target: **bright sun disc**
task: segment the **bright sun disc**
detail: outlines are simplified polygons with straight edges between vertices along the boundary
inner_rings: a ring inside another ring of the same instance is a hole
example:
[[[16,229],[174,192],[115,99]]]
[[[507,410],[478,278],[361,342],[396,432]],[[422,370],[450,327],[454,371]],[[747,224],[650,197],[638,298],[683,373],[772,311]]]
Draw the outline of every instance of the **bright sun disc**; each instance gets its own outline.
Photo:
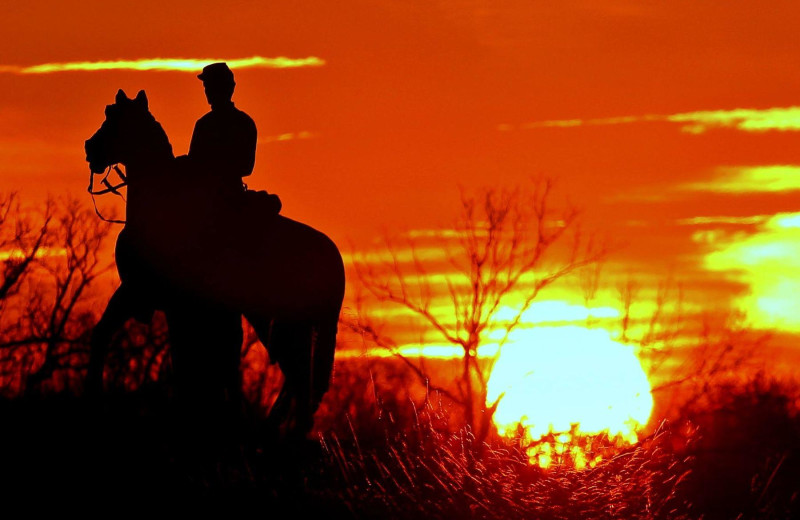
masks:
[[[488,386],[488,401],[493,402],[500,394],[504,394],[493,417],[500,435],[515,436],[522,425],[529,440],[535,441],[551,433],[562,434],[555,438],[555,449],[573,441],[573,435],[594,435],[604,433],[620,442],[633,445],[637,440],[636,432],[647,423],[654,405],[648,380],[632,346],[614,341],[606,330],[571,326],[567,327],[540,327],[519,330],[504,348],[492,371]],[[541,452],[530,453],[532,462],[547,467],[551,458],[541,458]],[[559,439],[567,434],[569,438]]]

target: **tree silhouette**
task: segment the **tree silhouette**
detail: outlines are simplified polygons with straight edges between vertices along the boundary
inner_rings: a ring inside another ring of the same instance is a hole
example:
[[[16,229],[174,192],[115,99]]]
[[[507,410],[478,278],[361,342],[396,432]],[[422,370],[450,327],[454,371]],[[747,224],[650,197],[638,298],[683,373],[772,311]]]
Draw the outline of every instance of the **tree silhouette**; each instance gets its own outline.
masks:
[[[383,242],[387,253],[384,258],[362,254],[356,257],[355,268],[360,283],[377,302],[401,307],[417,318],[440,339],[458,348],[460,367],[455,387],[435,383],[422,358],[417,362],[401,353],[396,342],[383,333],[379,323],[367,314],[362,298],[357,319],[351,326],[370,340],[398,355],[429,388],[437,390],[455,403],[463,412],[464,423],[473,432],[476,443],[484,441],[491,430],[491,421],[500,399],[487,404],[487,383],[491,369],[510,333],[520,325],[524,314],[545,288],[580,268],[597,262],[604,254],[604,249],[582,235],[578,221],[578,211],[571,206],[559,211],[550,207],[553,184],[549,179],[537,180],[529,191],[482,189],[476,195],[461,194],[461,212],[452,230],[446,230],[437,242],[447,261],[439,272],[432,272],[423,260],[419,245],[410,237],[405,252],[388,238]],[[479,348],[490,341],[489,334],[499,346],[494,357],[479,356]]]
[[[653,393],[672,391],[678,400],[691,402],[699,399],[713,387],[730,378],[738,378],[743,373],[756,373],[761,367],[762,360],[759,356],[773,336],[773,331],[752,327],[743,311],[719,305],[693,312],[685,305],[684,284],[670,276],[660,281],[653,288],[629,275],[618,283],[617,290],[621,310],[620,329],[620,340],[637,346],[640,357],[645,361]],[[674,391],[680,386],[680,394]]]
[[[0,195],[0,258],[2,265],[0,272],[0,388],[7,393],[40,391],[46,381],[61,387],[72,379],[79,380],[78,373],[86,362],[88,351],[88,335],[95,321],[95,309],[88,292],[94,281],[111,266],[101,263],[101,250],[110,231],[110,225],[98,219],[75,199],[50,200],[36,210],[21,206],[18,196],[12,193]]]

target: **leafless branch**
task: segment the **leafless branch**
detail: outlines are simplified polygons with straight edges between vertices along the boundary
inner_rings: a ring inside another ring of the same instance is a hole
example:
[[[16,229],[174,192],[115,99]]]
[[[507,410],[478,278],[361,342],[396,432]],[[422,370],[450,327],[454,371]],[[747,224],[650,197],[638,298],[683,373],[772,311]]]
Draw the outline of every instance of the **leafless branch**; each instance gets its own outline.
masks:
[[[370,257],[364,254],[354,255],[354,266],[359,283],[378,303],[400,306],[427,325],[449,344],[460,347],[462,354],[462,374],[454,384],[458,396],[442,392],[463,407],[467,423],[480,439],[487,433],[479,427],[489,422],[476,416],[493,412],[497,403],[486,407],[487,376],[493,362],[483,363],[478,358],[479,347],[487,341],[487,333],[498,329],[503,331],[500,347],[521,323],[525,313],[545,288],[575,271],[598,263],[607,253],[605,248],[584,237],[578,224],[579,212],[571,206],[560,212],[552,210],[553,184],[548,178],[534,182],[533,191],[484,189],[474,196],[461,191],[461,212],[452,229],[456,240],[440,240],[432,246],[442,251],[447,263],[438,267],[438,271],[421,260],[419,244],[408,240],[409,259],[401,258],[400,250],[390,238],[383,238],[384,253]],[[397,354],[396,344],[385,338],[370,322],[361,322],[353,329],[369,336],[371,341]],[[421,380],[428,382],[431,376],[418,365],[400,356]],[[497,318],[498,311],[507,308],[514,309],[512,316],[501,323]],[[556,243],[568,246],[563,252],[555,253]],[[572,238],[568,244],[565,240],[568,231]],[[443,281],[436,286],[431,281],[435,279]]]

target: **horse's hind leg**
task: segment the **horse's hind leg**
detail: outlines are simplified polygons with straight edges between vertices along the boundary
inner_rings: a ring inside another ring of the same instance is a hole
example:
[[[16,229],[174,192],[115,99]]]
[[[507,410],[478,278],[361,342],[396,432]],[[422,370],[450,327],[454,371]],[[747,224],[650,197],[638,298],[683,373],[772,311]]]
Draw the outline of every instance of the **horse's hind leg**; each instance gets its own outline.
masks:
[[[313,418],[329,385],[333,364],[337,322],[333,320],[313,322],[275,322],[271,328],[268,345],[271,358],[279,364],[285,380],[278,397],[270,410],[269,419],[277,427],[284,426],[286,435],[297,438],[305,437],[313,428]]]
[[[136,307],[134,295],[124,283],[113,294],[100,319],[92,331],[90,343],[90,355],[87,374],[86,385],[86,393],[97,393],[102,390],[104,362],[107,349],[114,335],[125,323],[129,319],[136,315]]]
[[[325,394],[329,390],[334,363],[334,357],[338,327],[338,311],[335,314],[315,324],[314,329],[311,357],[311,408],[310,412],[312,416],[318,409]]]
[[[201,416],[217,416],[215,420],[231,421],[239,413],[241,385],[240,367],[241,349],[243,337],[240,313],[212,302],[202,301],[187,295],[172,295],[172,301],[166,313],[171,346],[170,355],[174,372],[176,397],[185,409]]]

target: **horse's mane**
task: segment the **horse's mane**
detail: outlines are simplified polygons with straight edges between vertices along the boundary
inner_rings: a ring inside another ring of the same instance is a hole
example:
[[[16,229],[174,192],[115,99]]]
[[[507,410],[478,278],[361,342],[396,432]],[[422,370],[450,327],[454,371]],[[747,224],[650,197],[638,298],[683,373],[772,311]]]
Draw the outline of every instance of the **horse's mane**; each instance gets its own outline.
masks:
[[[157,121],[150,111],[147,112],[150,129],[152,143],[149,145],[153,147],[153,152],[157,157],[162,155],[166,156],[168,155],[171,159],[175,158],[171,144],[167,135],[161,124]]]

